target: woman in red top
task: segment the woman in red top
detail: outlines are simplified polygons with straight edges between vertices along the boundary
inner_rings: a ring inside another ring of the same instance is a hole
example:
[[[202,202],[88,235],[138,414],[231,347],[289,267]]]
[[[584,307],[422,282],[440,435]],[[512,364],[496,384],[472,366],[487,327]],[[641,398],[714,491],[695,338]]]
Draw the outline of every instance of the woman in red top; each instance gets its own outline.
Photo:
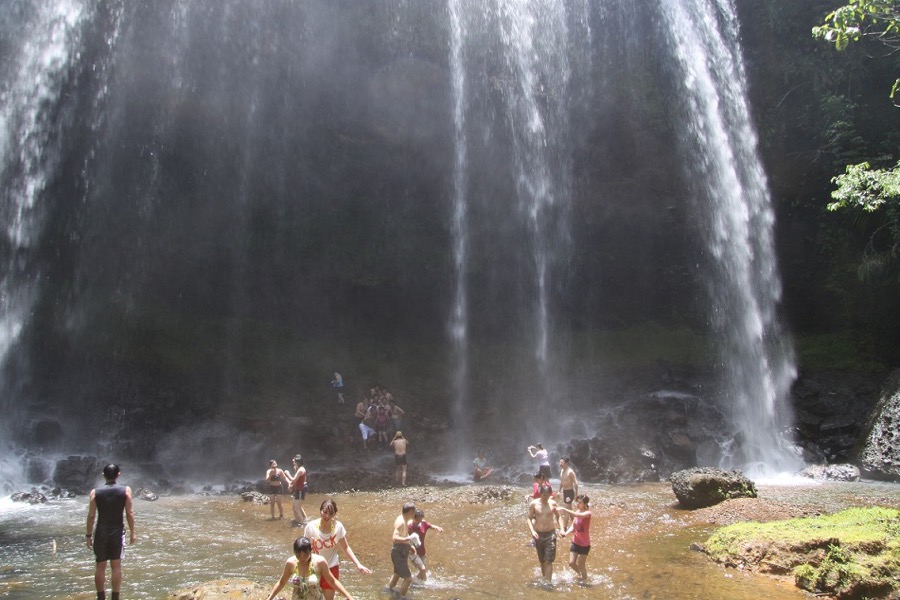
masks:
[[[577,510],[570,510],[559,504],[558,509],[571,515],[574,519],[568,529],[563,533],[563,537],[573,532],[573,537],[570,550],[569,566],[579,574],[582,582],[587,582],[586,559],[591,547],[590,534],[590,529],[592,513],[589,509],[589,496],[580,493],[575,499]]]

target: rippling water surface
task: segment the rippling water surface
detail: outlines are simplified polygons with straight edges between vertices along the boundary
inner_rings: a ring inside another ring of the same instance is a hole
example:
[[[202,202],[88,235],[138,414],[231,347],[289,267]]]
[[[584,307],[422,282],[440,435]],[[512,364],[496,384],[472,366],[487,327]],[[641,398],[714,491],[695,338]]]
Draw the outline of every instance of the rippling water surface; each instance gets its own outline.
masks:
[[[445,528],[444,533],[430,532],[426,541],[431,571],[429,582],[411,587],[413,599],[542,598],[561,593],[570,598],[652,599],[657,598],[785,599],[810,598],[787,581],[747,575],[708,562],[704,555],[688,550],[691,541],[704,541],[714,526],[697,522],[696,515],[675,508],[670,485],[661,483],[635,486],[587,486],[585,490],[593,499],[592,550],[587,562],[591,585],[580,587],[565,563],[568,551],[558,553],[552,590],[541,586],[535,552],[529,545],[524,488],[508,501],[482,504],[469,503],[464,489],[422,487],[376,492],[334,494],[339,506],[338,518],[348,527],[350,544],[361,561],[375,572],[371,575],[360,575],[347,560],[342,560],[342,582],[359,599],[388,598],[385,587],[390,575],[390,529],[403,501],[410,499],[426,511],[426,519]],[[273,585],[299,531],[284,520],[270,522],[268,507],[245,504],[237,497],[182,496],[135,502],[138,542],[126,551],[123,598],[164,598],[172,591],[214,579],[241,578]],[[16,599],[94,599],[92,554],[84,542],[86,498],[34,507],[0,502],[0,597]],[[826,513],[851,505],[879,504],[900,507],[900,486],[869,483],[831,485],[760,486],[760,497],[789,502],[802,502]],[[305,504],[315,512],[324,495],[311,495]],[[291,514],[285,497],[286,516]]]

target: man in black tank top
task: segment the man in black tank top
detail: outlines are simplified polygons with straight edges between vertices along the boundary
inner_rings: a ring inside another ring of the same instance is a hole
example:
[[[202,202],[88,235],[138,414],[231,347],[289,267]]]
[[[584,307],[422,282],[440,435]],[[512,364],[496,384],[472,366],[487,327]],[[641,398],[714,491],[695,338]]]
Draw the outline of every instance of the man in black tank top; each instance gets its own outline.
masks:
[[[119,466],[109,463],[103,470],[105,485],[91,490],[87,523],[87,545],[94,551],[96,558],[95,581],[98,600],[105,600],[105,577],[107,561],[111,566],[112,593],[111,600],[119,600],[122,576],[121,565],[125,547],[123,514],[127,519],[130,535],[129,543],[134,544],[136,540],[131,488],[117,483],[120,472]],[[95,519],[97,524],[94,531]]]

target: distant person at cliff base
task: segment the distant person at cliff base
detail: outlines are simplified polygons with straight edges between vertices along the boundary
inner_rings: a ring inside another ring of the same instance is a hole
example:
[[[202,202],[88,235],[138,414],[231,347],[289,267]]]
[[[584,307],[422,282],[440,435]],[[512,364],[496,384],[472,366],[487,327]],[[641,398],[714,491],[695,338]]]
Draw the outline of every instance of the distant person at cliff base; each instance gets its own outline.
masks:
[[[272,521],[275,519],[274,511],[277,504],[279,513],[278,519],[283,519],[283,507],[281,498],[282,490],[282,480],[289,485],[290,481],[285,472],[279,468],[276,460],[269,460],[269,467],[266,472],[265,479],[265,483],[269,497],[270,513]]]
[[[393,439],[390,444],[394,451],[395,461],[395,479],[397,483],[406,486],[407,470],[407,450],[410,443],[403,436],[402,431],[397,431]]]
[[[571,525],[562,533],[563,537],[573,532],[572,542],[570,548],[569,566],[579,574],[582,583],[587,581],[586,561],[591,545],[590,530],[592,514],[589,508],[589,496],[581,494],[576,497],[575,502],[577,510],[573,511],[564,507],[559,508],[560,512],[574,517]]]
[[[304,537],[310,538],[314,552],[324,557],[331,572],[335,579],[340,579],[340,574],[338,549],[340,547],[361,573],[370,574],[371,570],[361,564],[351,548],[347,540],[347,531],[341,522],[336,519],[337,505],[333,499],[328,498],[320,504],[320,518],[307,523],[304,532]],[[336,590],[326,581],[322,581],[322,592],[325,600],[333,600]]]
[[[411,535],[408,530],[408,523],[414,518],[416,509],[412,502],[403,504],[401,514],[396,518],[393,526],[391,559],[393,564],[393,574],[389,582],[388,587],[391,593],[399,592],[399,596],[404,597],[411,583],[412,574],[408,564],[410,552],[410,541]],[[394,590],[399,581],[400,585],[399,590]]]
[[[116,483],[121,471],[116,464],[107,464],[102,471],[106,484],[102,487],[93,489],[90,494],[87,522],[87,546],[93,550],[96,558],[95,585],[98,600],[105,600],[105,577],[107,561],[111,567],[112,600],[119,600],[122,578],[121,561],[124,556],[125,546],[123,513],[127,521],[130,534],[128,543],[132,545],[136,542],[135,527],[131,488]],[[98,525],[94,531],[95,519]]]
[[[489,476],[494,470],[489,466],[483,450],[480,450],[473,461],[474,469],[473,478],[475,482],[477,482]]]
[[[333,379],[331,382],[332,387],[334,388],[337,394],[338,403],[341,404],[345,403],[343,392],[344,385],[342,376],[337,372],[333,372]]]
[[[335,589],[348,599],[353,600],[352,596],[332,574],[328,568],[326,558],[312,552],[312,543],[307,537],[299,537],[293,543],[293,556],[287,559],[280,579],[274,586],[266,600],[275,600],[278,593],[289,583],[293,586],[292,600],[324,600],[324,588],[326,584],[331,588],[333,594]]]
[[[427,579],[426,556],[425,537],[428,530],[433,529],[438,532],[443,532],[443,528],[423,520],[425,515],[423,510],[417,509],[414,514],[413,520],[408,524],[408,532],[410,535],[412,546],[416,549],[411,554],[411,561],[419,570],[417,578],[423,581]]]
[[[528,452],[532,458],[538,461],[540,471],[543,475],[545,480],[550,480],[551,474],[548,451],[544,449],[540,442],[539,444],[528,446]]]
[[[304,526],[308,518],[302,504],[308,490],[307,477],[307,471],[303,464],[303,459],[301,455],[297,454],[292,458],[292,462],[294,469],[294,475],[290,479],[289,490],[292,494],[293,498],[292,503],[292,510],[294,515],[294,519],[297,525]]]

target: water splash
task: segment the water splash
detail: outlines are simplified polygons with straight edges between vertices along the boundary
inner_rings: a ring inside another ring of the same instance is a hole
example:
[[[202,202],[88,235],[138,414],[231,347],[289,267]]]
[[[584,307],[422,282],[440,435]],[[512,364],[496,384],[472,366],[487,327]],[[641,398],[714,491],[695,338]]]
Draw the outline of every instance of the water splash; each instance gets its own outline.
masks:
[[[757,140],[747,102],[746,77],[740,51],[737,16],[731,0],[680,0],[660,4],[666,29],[680,73],[687,110],[683,139],[693,160],[688,168],[697,184],[702,186],[697,202],[699,218],[706,221],[704,232],[713,276],[707,278],[712,305],[713,326],[722,338],[721,353],[727,386],[726,397],[740,451],[724,460],[723,467],[743,466],[749,475],[796,470],[801,462],[783,437],[790,417],[786,403],[789,387],[796,375],[790,343],[782,331],[775,312],[781,293],[773,239],[774,216],[768,186],[757,151]]]

